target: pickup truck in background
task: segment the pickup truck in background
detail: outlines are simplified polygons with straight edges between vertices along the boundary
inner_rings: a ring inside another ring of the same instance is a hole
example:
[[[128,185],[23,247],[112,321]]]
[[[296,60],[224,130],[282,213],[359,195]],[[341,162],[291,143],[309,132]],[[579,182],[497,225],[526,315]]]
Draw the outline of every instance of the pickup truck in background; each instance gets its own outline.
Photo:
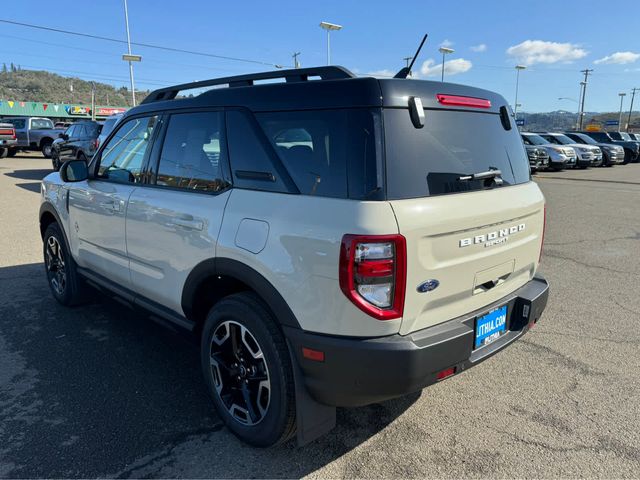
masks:
[[[41,151],[46,158],[51,158],[51,146],[53,142],[58,136],[62,129],[55,129],[53,123],[50,119],[41,117],[9,117],[1,120],[6,123],[10,123],[14,126],[17,139],[17,143],[9,148],[8,154],[12,156],[20,150]]]
[[[6,157],[9,153],[9,148],[17,143],[16,133],[14,128],[12,124],[8,123],[4,123],[0,122],[0,158]]]

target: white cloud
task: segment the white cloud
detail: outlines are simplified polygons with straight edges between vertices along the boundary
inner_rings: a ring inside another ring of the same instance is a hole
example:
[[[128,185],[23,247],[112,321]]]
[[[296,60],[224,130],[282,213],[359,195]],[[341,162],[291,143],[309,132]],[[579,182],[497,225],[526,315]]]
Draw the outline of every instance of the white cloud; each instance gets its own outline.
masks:
[[[487,45],[483,43],[473,46],[471,46],[470,49],[471,50],[475,52],[485,52],[487,49]]]
[[[538,63],[545,63],[550,64],[552,63],[563,62],[567,63],[585,57],[589,52],[572,43],[563,43],[535,40],[527,40],[519,44],[508,48],[506,52],[509,56],[514,57],[518,61],[526,65],[532,65]]]
[[[639,59],[640,59],[640,53],[636,53],[628,51],[623,52],[617,52],[594,61],[595,64],[624,64],[633,63]]]
[[[369,72],[365,75],[369,76],[386,78],[389,77],[393,77],[397,72],[392,71],[388,69],[380,69],[382,70],[377,70]]]
[[[449,48],[453,46],[454,44],[455,43],[447,39],[445,39],[440,45],[441,47],[445,47]]]
[[[472,68],[472,62],[462,58],[459,58],[447,61],[444,64],[445,75],[454,75],[466,72]],[[437,65],[433,59],[427,59],[422,65],[420,72],[423,75],[428,77],[441,75],[442,67],[442,63],[438,64]]]

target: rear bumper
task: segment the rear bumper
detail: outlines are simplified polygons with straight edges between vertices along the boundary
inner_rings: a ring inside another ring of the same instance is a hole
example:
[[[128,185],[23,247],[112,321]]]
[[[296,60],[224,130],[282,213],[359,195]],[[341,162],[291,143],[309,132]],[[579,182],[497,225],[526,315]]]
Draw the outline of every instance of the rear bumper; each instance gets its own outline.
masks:
[[[16,146],[17,142],[17,140],[11,139],[0,139],[0,147],[12,147]]]
[[[458,373],[476,365],[512,343],[529,330],[539,319],[546,305],[548,296],[548,283],[541,277],[536,277],[522,287],[499,301],[475,312],[405,336],[395,335],[385,337],[365,339],[338,337],[309,333],[299,329],[285,327],[285,333],[304,376],[306,388],[317,401],[329,405],[352,407],[365,405],[404,395],[421,389],[437,381],[437,373],[452,367]],[[474,350],[474,322],[476,317],[502,305],[508,305],[507,322],[507,332],[491,344]],[[324,361],[319,363],[302,357],[302,347],[324,352]]]

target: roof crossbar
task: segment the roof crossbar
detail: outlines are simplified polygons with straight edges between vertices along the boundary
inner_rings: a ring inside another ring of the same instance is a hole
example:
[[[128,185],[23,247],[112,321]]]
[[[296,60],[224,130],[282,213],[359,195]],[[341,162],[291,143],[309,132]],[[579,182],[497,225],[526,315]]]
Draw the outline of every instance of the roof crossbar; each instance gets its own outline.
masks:
[[[356,77],[353,73],[343,67],[335,66],[326,66],[322,67],[281,70],[213,79],[182,84],[158,89],[150,93],[141,103],[146,104],[161,101],[175,99],[180,91],[195,89],[219,85],[226,85],[230,88],[236,87],[253,86],[255,81],[285,78],[285,82],[301,82],[309,80],[309,77],[320,77],[321,80],[330,80],[352,78]]]

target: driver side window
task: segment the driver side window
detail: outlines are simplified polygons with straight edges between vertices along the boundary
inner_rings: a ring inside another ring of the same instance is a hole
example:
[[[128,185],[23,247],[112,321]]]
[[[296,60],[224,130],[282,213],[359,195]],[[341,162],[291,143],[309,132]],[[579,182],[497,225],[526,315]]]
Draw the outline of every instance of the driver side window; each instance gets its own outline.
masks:
[[[153,131],[158,122],[158,116],[152,116],[133,119],[123,123],[102,151],[97,177],[125,183],[139,183],[145,159],[148,154]]]

